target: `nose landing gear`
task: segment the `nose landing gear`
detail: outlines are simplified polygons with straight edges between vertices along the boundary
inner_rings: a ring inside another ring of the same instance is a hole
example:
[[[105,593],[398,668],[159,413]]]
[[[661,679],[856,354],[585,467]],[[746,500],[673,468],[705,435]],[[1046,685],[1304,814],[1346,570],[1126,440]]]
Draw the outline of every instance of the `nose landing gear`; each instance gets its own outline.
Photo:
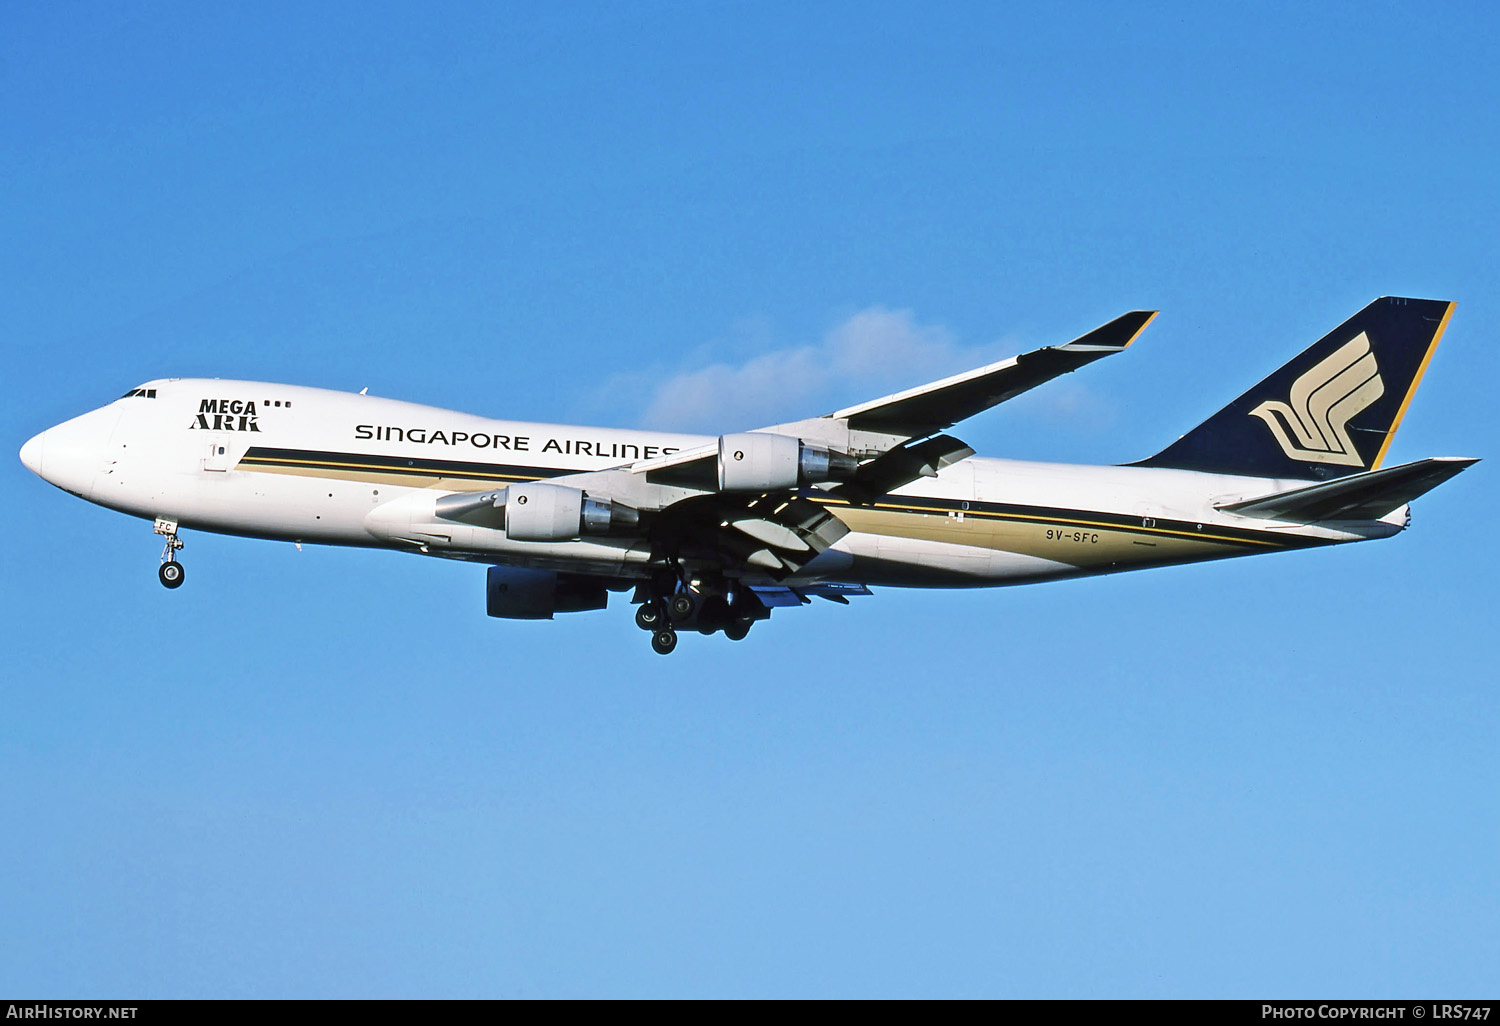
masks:
[[[166,540],[158,573],[161,584],[169,589],[178,588],[185,582],[185,568],[176,559],[176,552],[184,547],[184,542],[177,536],[177,521],[157,517],[153,528],[155,533],[165,536]]]

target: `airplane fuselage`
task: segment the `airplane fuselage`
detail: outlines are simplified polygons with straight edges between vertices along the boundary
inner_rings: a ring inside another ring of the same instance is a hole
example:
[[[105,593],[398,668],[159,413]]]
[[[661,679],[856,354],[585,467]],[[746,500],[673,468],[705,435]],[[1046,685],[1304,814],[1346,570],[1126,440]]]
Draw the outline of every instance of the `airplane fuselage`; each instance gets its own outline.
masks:
[[[212,379],[164,379],[38,435],[22,453],[27,465],[52,483],[89,501],[131,515],[224,534],[320,544],[385,547],[502,565],[581,572],[625,579],[646,577],[653,553],[643,539],[603,537],[557,542],[512,541],[502,529],[447,521],[433,514],[438,497],[608,469],[710,444],[714,437],[498,420],[384,398],[297,386]],[[1378,520],[1304,524],[1240,516],[1217,507],[1305,483],[1131,466],[1081,466],[971,457],[858,506],[815,488],[804,493],[848,525],[850,532],[784,583],[831,580],[877,585],[954,587],[1013,584],[1389,536],[1406,525],[1405,506]]]

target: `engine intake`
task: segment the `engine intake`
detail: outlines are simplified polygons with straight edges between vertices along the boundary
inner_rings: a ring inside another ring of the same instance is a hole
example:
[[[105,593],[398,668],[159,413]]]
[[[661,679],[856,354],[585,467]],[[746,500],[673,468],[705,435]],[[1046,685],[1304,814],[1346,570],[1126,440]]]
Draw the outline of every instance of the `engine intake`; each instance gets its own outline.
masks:
[[[858,468],[858,461],[850,455],[819,446],[810,445],[795,437],[761,432],[721,435],[718,450],[718,483],[721,491],[767,491],[796,488],[801,484],[849,480]]]

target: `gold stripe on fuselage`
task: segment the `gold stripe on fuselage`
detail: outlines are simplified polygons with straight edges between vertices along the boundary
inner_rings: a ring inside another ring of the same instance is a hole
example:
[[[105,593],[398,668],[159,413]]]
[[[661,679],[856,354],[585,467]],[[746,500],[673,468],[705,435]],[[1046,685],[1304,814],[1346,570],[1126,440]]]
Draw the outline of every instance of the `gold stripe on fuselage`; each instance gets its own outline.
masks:
[[[930,541],[1034,556],[1085,568],[1141,562],[1178,562],[1244,553],[1250,544],[1263,551],[1281,547],[1274,541],[1256,542],[1233,540],[1209,533],[1197,534],[1142,528],[1127,528],[1075,518],[1050,518],[976,512],[965,512],[961,520],[956,514],[912,512],[880,504],[882,508],[855,507],[832,509],[833,513],[856,533]]]
[[[1062,514],[1028,514],[1010,511],[973,510],[964,512],[964,519],[1013,521],[1104,530],[1192,540],[1222,542],[1227,544],[1259,546],[1269,548],[1281,548],[1280,541],[1247,538],[1217,534],[1211,529],[1205,530],[1200,526],[1195,530],[1157,526],[1123,527],[1119,524],[1089,518],[1085,511],[1068,511],[1081,514],[1073,517]],[[875,503],[873,508],[903,512],[912,512],[913,504]],[[844,519],[843,512],[836,509],[830,511]]]
[[[449,491],[482,491],[493,486],[498,482],[522,482],[540,480],[538,475],[498,474],[485,476],[469,473],[461,475],[438,475],[432,472],[408,472],[400,469],[352,464],[336,468],[314,462],[295,462],[288,460],[265,461],[258,458],[250,463],[242,462],[234,469],[251,472],[327,478],[354,482],[418,488],[431,488]]]
[[[1059,511],[1055,514],[984,510],[953,511],[943,506],[924,506],[922,497],[855,506],[830,496],[810,496],[855,532],[871,535],[938,542],[1033,556],[1084,568],[1115,566],[1122,564],[1180,562],[1239,554],[1247,549],[1269,551],[1285,547],[1283,538],[1232,537],[1199,527],[1193,530],[1155,525],[1126,526],[1089,517],[1086,511]],[[256,455],[236,468],[254,472],[320,477],[364,483],[450,491],[481,491],[500,482],[543,480],[547,475],[526,472],[520,467],[491,471],[466,470],[458,473],[388,467],[347,458],[334,467],[327,459]]]

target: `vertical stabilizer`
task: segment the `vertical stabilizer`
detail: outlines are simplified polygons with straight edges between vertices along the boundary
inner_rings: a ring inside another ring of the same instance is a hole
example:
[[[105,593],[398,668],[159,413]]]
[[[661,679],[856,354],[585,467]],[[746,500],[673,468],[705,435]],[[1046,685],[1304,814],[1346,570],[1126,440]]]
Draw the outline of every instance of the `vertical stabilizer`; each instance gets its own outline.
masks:
[[[1452,313],[1453,302],[1387,297],[1378,299],[1160,453],[1135,465],[1261,477],[1327,480],[1378,468]]]

